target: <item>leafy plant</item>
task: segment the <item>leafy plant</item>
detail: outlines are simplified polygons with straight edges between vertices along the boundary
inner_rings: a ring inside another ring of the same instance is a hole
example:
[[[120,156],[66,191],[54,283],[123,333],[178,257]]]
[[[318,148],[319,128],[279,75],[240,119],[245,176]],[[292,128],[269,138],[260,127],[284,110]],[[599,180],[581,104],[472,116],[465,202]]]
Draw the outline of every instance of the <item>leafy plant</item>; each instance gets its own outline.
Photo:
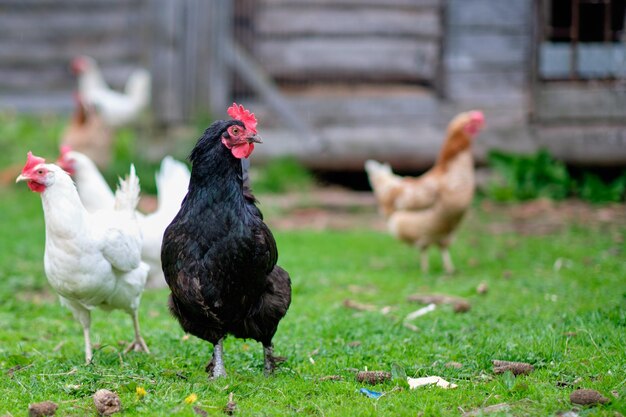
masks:
[[[533,155],[517,155],[494,151],[489,154],[488,158],[489,164],[493,169],[495,176],[487,186],[486,193],[488,197],[497,201],[521,201],[543,197],[557,200],[561,200],[568,197],[578,197],[584,200],[594,203],[614,202],[623,201],[626,194],[626,173],[611,181],[605,181],[595,173],[588,171],[572,175],[563,162],[556,160],[546,150],[542,150]]]
[[[589,172],[585,172],[580,182],[577,187],[577,194],[583,199],[593,203],[612,202],[622,201],[626,192],[626,174],[623,175],[612,181],[605,183],[599,176]]]
[[[260,169],[253,178],[252,184],[254,192],[279,193],[307,189],[313,185],[314,181],[312,174],[296,160],[293,158],[286,157],[273,160],[265,166]]]
[[[555,159],[544,149],[533,155],[517,155],[509,154],[498,151],[492,151],[488,156],[489,163],[497,173],[497,178],[489,185],[487,193],[492,198],[499,201],[526,200],[544,197],[560,200],[566,198],[570,193],[572,181],[565,165]]]

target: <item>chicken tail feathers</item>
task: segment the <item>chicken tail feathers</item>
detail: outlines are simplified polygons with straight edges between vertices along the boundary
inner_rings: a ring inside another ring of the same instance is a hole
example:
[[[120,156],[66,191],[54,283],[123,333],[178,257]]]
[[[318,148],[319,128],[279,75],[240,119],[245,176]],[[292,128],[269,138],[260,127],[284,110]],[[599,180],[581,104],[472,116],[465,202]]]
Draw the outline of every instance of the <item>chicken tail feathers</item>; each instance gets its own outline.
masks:
[[[168,211],[172,217],[177,213],[184,198],[187,192],[190,179],[190,172],[186,164],[177,160],[170,156],[166,156],[162,160],[159,171],[156,175],[156,179],[158,204],[159,209],[169,207]]]
[[[136,102],[139,108],[144,108],[150,100],[151,78],[151,73],[144,69],[136,69],[129,77],[125,86],[125,93]]]
[[[129,175],[123,180],[120,178],[118,187],[115,194],[115,210],[122,211],[126,210],[134,212],[139,201],[140,187],[139,179],[136,174],[135,168],[133,164],[131,164]]]
[[[376,189],[379,184],[381,179],[385,179],[393,177],[393,173],[389,164],[385,164],[378,162],[374,160],[367,160],[365,163],[365,170],[368,176],[369,182],[373,189]]]

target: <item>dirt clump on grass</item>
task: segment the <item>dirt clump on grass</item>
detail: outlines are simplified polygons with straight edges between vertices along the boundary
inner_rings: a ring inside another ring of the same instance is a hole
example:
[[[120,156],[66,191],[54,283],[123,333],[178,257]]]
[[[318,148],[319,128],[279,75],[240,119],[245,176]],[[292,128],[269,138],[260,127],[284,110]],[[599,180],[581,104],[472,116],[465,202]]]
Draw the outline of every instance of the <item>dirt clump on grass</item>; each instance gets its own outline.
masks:
[[[95,393],[93,397],[95,406],[97,411],[99,415],[105,416],[109,416],[120,411],[121,409],[121,402],[119,396],[115,393],[111,391],[104,389],[100,389]]]
[[[497,360],[493,360],[493,369],[495,374],[501,374],[510,371],[515,375],[528,374],[534,370],[534,368],[531,364],[520,362],[514,362]]]
[[[38,417],[51,416],[55,415],[58,405],[51,401],[45,401],[43,402],[30,404],[28,409],[29,417]]]
[[[588,389],[579,389],[574,391],[570,395],[570,401],[575,404],[584,405],[606,404],[609,400],[596,390]]]
[[[356,381],[367,383],[373,385],[381,383],[390,380],[392,376],[390,372],[384,371],[359,371],[356,376]]]

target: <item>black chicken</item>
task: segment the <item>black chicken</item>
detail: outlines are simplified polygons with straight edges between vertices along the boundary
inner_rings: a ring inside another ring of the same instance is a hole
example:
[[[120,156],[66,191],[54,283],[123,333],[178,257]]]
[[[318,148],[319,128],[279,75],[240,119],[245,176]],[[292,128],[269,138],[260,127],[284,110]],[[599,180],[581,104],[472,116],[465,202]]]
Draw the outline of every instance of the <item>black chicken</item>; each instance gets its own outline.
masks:
[[[245,183],[241,158],[247,158],[260,140],[256,137],[256,122],[255,115],[234,103],[227,113],[235,120],[213,122],[198,141],[190,156],[192,167],[188,192],[178,213],[164,233],[161,256],[165,278],[171,290],[169,308],[186,332],[210,342],[214,345],[213,356],[206,369],[215,378],[225,375],[222,342],[227,333],[242,338],[249,338],[262,342],[264,349],[264,368],[266,374],[272,373],[279,358],[273,355],[272,339],[291,302],[291,284],[289,274],[277,264],[277,247],[272,233],[263,221],[261,212],[255,205],[256,200]]]

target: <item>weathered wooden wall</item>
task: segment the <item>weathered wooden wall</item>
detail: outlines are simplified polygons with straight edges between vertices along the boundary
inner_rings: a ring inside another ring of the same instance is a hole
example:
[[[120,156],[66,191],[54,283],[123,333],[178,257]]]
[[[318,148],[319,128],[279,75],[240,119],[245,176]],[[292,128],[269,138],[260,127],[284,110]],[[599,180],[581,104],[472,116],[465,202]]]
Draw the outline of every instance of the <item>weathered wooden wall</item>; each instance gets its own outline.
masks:
[[[422,82],[428,84],[434,84],[439,62],[438,56],[442,29],[440,22],[439,0],[259,0],[255,22],[257,35],[253,52],[270,74],[280,81],[314,82],[319,81],[378,82],[397,81]]]
[[[106,78],[115,86],[121,87],[132,69],[145,63],[145,50],[142,45],[146,20],[144,14],[145,0],[0,0],[0,108],[14,108],[18,110],[37,111],[69,109],[72,105],[71,91],[75,88],[75,80],[69,69],[71,58],[79,54],[89,54],[99,61]]]
[[[480,103],[478,105],[491,105],[524,106],[528,94],[531,51],[530,47],[532,22],[532,0],[447,0],[446,38],[445,53],[446,81],[445,92],[447,97],[458,102]]]

